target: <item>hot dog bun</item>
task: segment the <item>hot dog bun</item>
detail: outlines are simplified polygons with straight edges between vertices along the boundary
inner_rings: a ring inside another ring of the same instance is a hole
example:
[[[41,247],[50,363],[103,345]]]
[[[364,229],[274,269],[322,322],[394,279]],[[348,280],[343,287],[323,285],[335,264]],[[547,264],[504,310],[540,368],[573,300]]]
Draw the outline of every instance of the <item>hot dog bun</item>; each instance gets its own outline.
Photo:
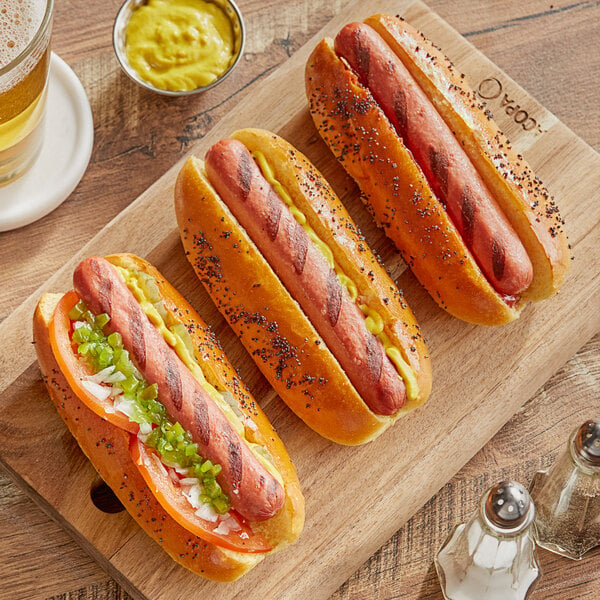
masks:
[[[516,319],[527,302],[541,300],[555,293],[563,281],[569,266],[570,254],[562,219],[553,200],[522,157],[516,153],[448,58],[421,34],[400,18],[376,14],[364,21],[375,30],[406,68],[455,136],[520,240],[533,267],[533,279],[514,299],[498,293],[487,278],[419,166],[370,90],[335,49],[333,40],[323,39],[311,54],[306,67],[306,86],[311,114],[319,132],[346,170],[356,181],[364,195],[363,199],[378,223],[397,246],[406,262],[437,303],[456,317],[478,324],[499,325]]]
[[[175,206],[182,241],[188,258],[201,281],[260,369],[280,396],[305,423],[324,437],[341,444],[354,445],[366,442],[380,434],[402,415],[419,406],[427,399],[431,388],[431,368],[426,345],[415,318],[398,290],[370,250],[347,212],[326,181],[303,155],[283,139],[265,130],[247,129],[233,133],[232,138],[254,154],[261,153],[274,175],[322,242],[329,247],[342,270],[355,284],[360,298],[382,317],[385,332],[394,347],[398,348],[411,374],[407,383],[408,401],[392,415],[377,414],[369,408],[312,323],[288,291],[256,245],[208,180],[204,162],[194,157],[187,160],[178,177],[175,190]]]
[[[52,346],[51,333],[56,308],[63,296],[59,294],[43,294],[34,313],[34,341],[42,375],[54,404],[83,451],[104,481],[108,484],[137,523],[178,563],[196,573],[216,581],[232,581],[241,576],[271,553],[283,548],[296,540],[302,529],[304,521],[304,501],[294,467],[281,440],[228,361],[209,328],[190,305],[162,276],[152,265],[134,255],[114,255],[106,258],[113,264],[149,275],[157,285],[164,308],[186,327],[192,340],[196,357],[208,382],[221,392],[229,391],[237,406],[236,411],[245,421],[245,439],[263,448],[270,457],[285,490],[284,505],[274,517],[250,525],[253,532],[262,535],[271,549],[267,552],[253,553],[235,550],[212,543],[186,530],[159,501],[146,482],[130,452],[130,446],[135,436],[96,414],[74,392],[60,366]]]

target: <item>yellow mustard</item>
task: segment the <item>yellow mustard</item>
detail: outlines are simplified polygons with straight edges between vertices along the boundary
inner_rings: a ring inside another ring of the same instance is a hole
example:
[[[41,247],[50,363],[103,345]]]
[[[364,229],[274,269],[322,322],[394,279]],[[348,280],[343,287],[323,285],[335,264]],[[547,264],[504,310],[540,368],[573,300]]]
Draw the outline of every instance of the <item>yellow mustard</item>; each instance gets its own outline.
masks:
[[[140,280],[142,276],[140,272],[113,263],[148,318],[159,331],[169,346],[171,346],[181,360],[191,372],[194,377],[217,404],[239,435],[245,439],[250,449],[265,468],[283,485],[282,477],[273,464],[273,459],[265,448],[247,439],[246,432],[244,425],[232,408],[224,399],[221,393],[210,383],[206,379],[202,370],[188,344],[179,333],[178,323],[169,327],[152,301],[147,297]]]
[[[315,231],[307,222],[306,216],[298,209],[290,195],[280,182],[276,179],[273,171],[263,153],[256,151],[252,154],[265,178],[288,207],[296,220],[300,223],[327,261],[330,267],[335,271],[342,286],[346,288],[352,300],[356,301],[358,297],[358,290],[354,281],[344,273],[340,266],[336,263],[331,248],[319,238]],[[366,329],[380,340],[388,357],[396,369],[400,377],[404,381],[408,400],[411,401],[417,398],[419,390],[416,374],[404,358],[399,348],[393,346],[389,338],[385,333],[383,319],[379,313],[365,304],[360,304],[359,308],[365,316]]]
[[[223,10],[214,4],[203,0],[150,0],[133,12],[126,29],[126,54],[131,67],[145,80],[160,89],[175,91],[190,91],[210,84],[226,71],[234,61],[234,36],[231,22]]]

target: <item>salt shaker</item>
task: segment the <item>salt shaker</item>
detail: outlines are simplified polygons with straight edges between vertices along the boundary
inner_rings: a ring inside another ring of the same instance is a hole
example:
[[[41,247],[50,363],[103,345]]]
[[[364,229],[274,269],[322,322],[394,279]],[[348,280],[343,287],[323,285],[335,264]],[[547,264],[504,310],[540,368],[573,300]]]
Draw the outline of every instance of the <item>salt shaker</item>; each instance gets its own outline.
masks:
[[[575,560],[581,559],[586,552],[595,546],[600,545],[600,419],[587,421],[572,433],[564,451],[549,471],[538,472],[533,479],[530,491],[535,501],[537,512],[534,526],[537,543],[544,548]]]
[[[537,560],[532,529],[535,509],[527,490],[520,483],[504,481],[494,486],[483,495],[478,508],[468,522],[457,526],[451,533],[436,556],[436,567],[444,596],[448,600],[523,600],[529,595],[541,573]]]

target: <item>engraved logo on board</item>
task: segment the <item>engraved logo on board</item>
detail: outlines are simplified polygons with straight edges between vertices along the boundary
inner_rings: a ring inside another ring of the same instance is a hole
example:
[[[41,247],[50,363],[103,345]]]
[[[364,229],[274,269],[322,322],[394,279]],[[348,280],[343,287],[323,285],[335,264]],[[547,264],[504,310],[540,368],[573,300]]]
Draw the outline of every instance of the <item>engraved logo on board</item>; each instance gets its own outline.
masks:
[[[539,122],[525,109],[507,94],[504,90],[501,81],[494,77],[489,77],[481,81],[477,88],[477,94],[484,100],[488,101],[492,100],[497,101],[506,114],[512,117],[512,119],[526,131],[530,131],[537,135],[545,133],[546,130],[542,128]]]

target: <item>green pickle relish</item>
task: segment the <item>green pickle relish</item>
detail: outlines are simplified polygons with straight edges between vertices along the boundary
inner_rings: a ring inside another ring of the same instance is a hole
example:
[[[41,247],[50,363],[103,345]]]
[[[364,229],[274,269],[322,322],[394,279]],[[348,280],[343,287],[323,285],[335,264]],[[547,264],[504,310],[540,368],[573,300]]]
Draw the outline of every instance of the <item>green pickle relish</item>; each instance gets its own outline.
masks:
[[[128,351],[123,348],[121,335],[117,332],[107,334],[104,330],[110,319],[106,313],[94,315],[81,299],[69,313],[70,320],[79,324],[73,328],[72,340],[77,346],[77,353],[94,374],[110,367],[114,367],[110,375],[112,384],[122,390],[124,398],[132,403],[132,412],[128,416],[130,421],[152,428],[144,443],[155,450],[167,465],[174,465],[190,471],[199,481],[203,492],[200,496],[201,501],[212,506],[218,514],[225,514],[230,508],[230,501],[216,480],[221,470],[221,466],[203,458],[198,453],[198,444],[193,442],[191,435],[180,423],[171,421],[167,416],[165,407],[158,399],[157,384],[148,384],[130,359]]]

